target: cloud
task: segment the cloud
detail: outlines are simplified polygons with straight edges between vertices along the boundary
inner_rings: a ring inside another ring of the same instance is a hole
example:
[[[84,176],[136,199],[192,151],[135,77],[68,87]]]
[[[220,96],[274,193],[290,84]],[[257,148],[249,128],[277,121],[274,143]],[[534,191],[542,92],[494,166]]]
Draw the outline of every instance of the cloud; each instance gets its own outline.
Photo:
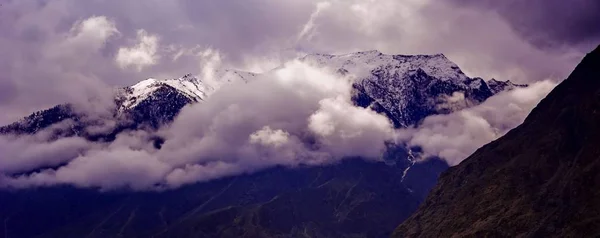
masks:
[[[468,75],[522,82],[532,82],[549,78],[563,79],[576,64],[583,54],[580,49],[565,45],[549,51],[536,47],[516,33],[506,21],[496,14],[472,8],[461,8],[443,1],[384,1],[332,1],[332,6],[322,11],[319,18],[319,31],[307,42],[302,42],[302,48],[309,48],[312,52],[337,53],[345,53],[349,51],[367,50],[375,48],[385,53],[420,54],[427,53],[443,53],[459,65]]]
[[[507,92],[503,92],[490,98],[482,104],[446,115],[436,115],[426,118],[422,124],[416,129],[398,130],[396,135],[399,142],[403,142],[411,146],[418,146],[422,148],[426,157],[437,156],[447,161],[449,165],[453,166],[459,163],[482,146],[500,137],[523,122],[525,118],[541,99],[547,95],[557,84],[552,81],[547,80],[534,83],[526,88],[520,88]]]
[[[35,16],[24,13],[20,19],[10,19],[10,15],[2,15],[3,20],[14,21],[11,29],[6,28],[5,34],[0,37],[0,50],[4,56],[12,60],[0,63],[2,73],[1,80],[3,96],[0,107],[4,113],[0,117],[0,123],[4,125],[14,121],[30,112],[50,107],[60,103],[73,102],[84,104],[90,100],[107,102],[106,98],[110,98],[112,89],[107,82],[94,72],[102,71],[104,65],[96,61],[103,58],[102,52],[108,48],[111,41],[117,38],[120,34],[114,21],[104,16],[92,16],[88,18],[76,20],[62,31],[50,31],[40,26],[59,27],[52,24],[54,10],[42,11],[38,13],[49,18],[42,20]]]
[[[184,108],[172,124],[156,132],[135,131],[120,134],[115,141],[107,144],[91,144],[76,153],[47,153],[54,157],[46,159],[59,161],[61,166],[3,179],[3,186],[14,187],[49,186],[59,184],[70,184],[81,187],[96,187],[105,190],[124,188],[139,190],[176,188],[185,184],[246,173],[278,165],[293,167],[301,165],[318,165],[332,163],[348,157],[361,157],[378,161],[385,149],[384,142],[393,139],[393,128],[391,122],[384,116],[376,113],[370,109],[355,107],[350,101],[351,79],[340,76],[326,69],[319,69],[299,61],[292,61],[271,73],[259,77],[247,83],[240,82],[220,89],[205,101]],[[8,143],[6,150],[29,148],[48,147],[59,150],[58,146],[51,147],[55,142],[22,140],[30,142],[19,148]],[[151,138],[158,136],[165,140],[160,150],[154,149]],[[36,161],[32,164],[40,165],[42,161]],[[6,163],[14,163],[15,159],[11,159]]]
[[[139,72],[144,67],[156,64],[160,58],[157,54],[158,46],[158,37],[154,35],[150,35],[144,30],[142,29],[137,31],[137,37],[138,43],[134,46],[127,48],[128,47],[123,47],[118,50],[117,55],[115,59],[116,63],[122,68],[135,67]]]
[[[594,48],[600,39],[600,2],[591,0],[575,0],[571,1],[551,0],[533,0],[525,1],[511,0],[503,1],[481,0],[448,0],[461,7],[472,7],[497,13],[510,24],[515,31],[536,46],[544,48],[562,47],[564,45],[583,45],[590,50]]]
[[[75,137],[61,139],[49,142],[43,141],[36,138],[30,138],[26,137],[20,138],[0,137],[0,149],[4,152],[0,156],[0,173],[9,174],[30,171],[42,167],[58,166],[66,162],[71,158],[87,150],[92,146],[84,139]]]
[[[266,126],[261,129],[251,134],[249,139],[250,143],[255,144],[260,144],[264,146],[271,146],[278,147],[284,144],[288,143],[290,134],[282,130],[273,130],[268,126]]]
[[[50,153],[45,155],[45,159],[54,158],[63,158],[63,165],[55,169],[45,169],[38,172],[6,178],[4,181],[0,180],[0,184],[16,188],[36,186],[50,186],[58,184],[73,184],[80,187],[100,188],[102,190],[116,189],[116,188],[147,189],[153,188],[154,183],[159,183],[169,170],[168,164],[158,161],[156,157],[152,155],[152,150],[148,140],[144,140],[147,135],[143,132],[138,132],[121,134],[114,143],[106,145],[96,145],[85,150],[80,150],[78,154],[60,154]],[[28,148],[47,147],[58,142],[40,142],[28,144]],[[59,151],[63,148],[51,148],[45,151]],[[94,143],[86,142],[88,146]],[[11,146],[8,150],[15,150]]]
[[[84,64],[88,62],[80,60],[89,58],[93,54],[97,54],[106,44],[109,39],[119,34],[119,32],[114,22],[103,16],[92,16],[92,17],[75,22],[68,32],[58,36],[56,47],[49,47],[45,53],[49,60],[57,60],[64,64],[69,64],[65,67],[74,67],[74,64]]]
[[[176,188],[187,184],[247,173],[279,165],[290,167],[329,164],[351,156],[380,161],[387,142],[422,147],[424,158],[436,156],[455,166],[481,146],[498,138],[522,122],[528,113],[556,84],[549,80],[537,82],[528,87],[501,93],[476,106],[449,114],[429,116],[416,128],[394,129],[388,118],[369,109],[353,106],[349,100],[351,78],[341,77],[327,70],[319,69],[298,61],[293,61],[272,73],[246,83],[238,83],[220,89],[204,102],[186,107],[171,125],[156,132],[135,131],[122,133],[111,143],[97,144],[74,138],[48,141],[52,133],[50,129],[34,137],[4,138],[1,144],[5,154],[1,161],[4,175],[0,181],[0,186],[18,188],[64,184],[108,190],[124,188],[136,190],[160,190]],[[152,146],[154,137],[162,137],[165,141],[160,150]],[[53,167],[15,176],[9,174],[29,171],[41,167]],[[460,100],[461,95],[452,95],[453,99]]]
[[[372,157],[380,155],[385,149],[384,142],[390,140],[393,131],[388,118],[371,110],[367,110],[352,105],[346,98],[338,96],[338,97],[325,99],[319,102],[320,108],[309,117],[309,123],[308,128],[317,135],[321,137],[321,143],[327,147],[327,153],[337,157],[362,156]]]
[[[331,2],[320,2],[316,4],[316,8],[312,14],[311,14],[309,19],[307,23],[303,26],[298,36],[298,40],[301,40],[306,37],[309,41],[312,37],[313,32],[315,29],[315,23],[316,19],[323,10],[331,6]]]

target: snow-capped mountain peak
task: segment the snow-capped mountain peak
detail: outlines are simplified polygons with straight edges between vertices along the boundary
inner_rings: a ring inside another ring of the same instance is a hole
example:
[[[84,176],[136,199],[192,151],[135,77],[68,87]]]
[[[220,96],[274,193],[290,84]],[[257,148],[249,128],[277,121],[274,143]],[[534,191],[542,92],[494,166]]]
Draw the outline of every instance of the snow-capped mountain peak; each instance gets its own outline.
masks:
[[[369,76],[373,70],[378,69],[391,70],[395,74],[402,76],[408,75],[409,73],[419,69],[423,70],[428,75],[443,80],[453,80],[462,81],[468,78],[455,63],[451,61],[443,54],[423,55],[388,55],[376,50],[372,50],[340,55],[318,54],[311,54],[299,59],[303,61],[318,67],[325,67],[340,71],[351,73],[359,78],[363,78]]]
[[[123,101],[121,106],[121,110],[125,110],[133,108],[146,99],[159,89],[165,87],[169,87],[175,89],[189,99],[196,102],[205,100],[210,92],[214,91],[214,88],[190,74],[187,74],[182,77],[175,79],[162,79],[162,80],[151,78],[141,81],[134,85],[124,88]]]
[[[448,113],[478,104],[500,91],[509,90],[516,86],[509,82],[492,81],[493,88],[492,90],[482,78],[471,78],[465,75],[460,68],[443,54],[423,55],[387,55],[375,50],[341,55],[313,54],[304,57],[299,60],[318,67],[327,68],[335,72],[355,77],[353,88],[353,99],[356,105],[372,108],[387,115],[397,127],[406,127],[413,126],[429,115]]]

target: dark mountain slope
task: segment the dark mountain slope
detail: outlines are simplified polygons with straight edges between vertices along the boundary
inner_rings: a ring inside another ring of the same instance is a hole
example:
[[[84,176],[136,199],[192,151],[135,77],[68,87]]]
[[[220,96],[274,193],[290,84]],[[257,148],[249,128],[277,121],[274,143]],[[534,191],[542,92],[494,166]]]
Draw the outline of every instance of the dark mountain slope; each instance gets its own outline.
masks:
[[[0,225],[0,234],[14,237],[244,237],[300,237],[305,233],[314,237],[386,237],[390,235],[392,228],[416,210],[424,195],[417,192],[418,183],[402,181],[404,164],[388,165],[382,163],[365,161],[361,159],[349,159],[338,164],[319,167],[306,167],[293,169],[280,167],[270,169],[250,175],[244,175],[200,183],[165,192],[114,192],[100,193],[93,189],[81,189],[68,186],[22,190],[0,190],[0,221],[4,221],[4,226]],[[438,168],[435,174],[418,173],[406,175],[418,177],[435,177],[448,166],[432,159],[428,164],[417,165],[429,168]]]
[[[481,148],[459,165],[450,169],[441,176],[439,181],[419,210],[396,229],[395,237],[583,237],[600,237],[600,47],[585,57],[570,76],[558,86],[532,111],[523,124],[499,139]]]

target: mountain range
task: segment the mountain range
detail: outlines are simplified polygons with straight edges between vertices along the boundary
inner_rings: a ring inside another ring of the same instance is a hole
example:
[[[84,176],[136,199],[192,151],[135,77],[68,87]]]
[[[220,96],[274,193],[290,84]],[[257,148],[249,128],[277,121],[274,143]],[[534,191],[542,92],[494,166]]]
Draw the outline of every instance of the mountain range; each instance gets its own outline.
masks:
[[[360,158],[349,158],[335,164],[295,168],[275,167],[251,174],[227,177],[163,192],[98,191],[94,189],[63,186],[0,191],[0,220],[5,221],[0,231],[10,237],[349,237],[385,237],[390,235],[396,225],[408,218],[417,208],[435,184],[440,173],[449,166],[437,157],[417,163],[421,155],[418,148],[408,148],[403,145],[390,145],[382,162],[367,161]],[[342,55],[313,54],[297,60],[319,67],[331,69],[338,74],[355,76],[350,100],[358,107],[370,108],[386,117],[398,128],[415,127],[428,116],[449,113],[477,105],[498,93],[527,85],[514,84],[509,81],[485,80],[466,76],[458,66],[442,55],[386,55],[376,50]],[[53,138],[80,137],[99,143],[111,142],[121,132],[135,130],[155,130],[173,121],[183,107],[210,100],[211,94],[230,83],[241,83],[261,79],[259,74],[230,70],[216,72],[221,81],[217,84],[211,84],[189,74],[177,79],[148,79],[116,91],[114,98],[114,108],[110,115],[117,123],[105,130],[97,131],[89,128],[103,125],[104,121],[69,104],[63,104],[32,114],[17,122],[0,128],[0,134],[25,136],[38,133],[60,123],[66,123],[70,126],[53,128]],[[156,137],[155,148],[160,149],[161,139]],[[20,175],[32,171],[19,171]],[[458,96],[461,100],[450,100]]]

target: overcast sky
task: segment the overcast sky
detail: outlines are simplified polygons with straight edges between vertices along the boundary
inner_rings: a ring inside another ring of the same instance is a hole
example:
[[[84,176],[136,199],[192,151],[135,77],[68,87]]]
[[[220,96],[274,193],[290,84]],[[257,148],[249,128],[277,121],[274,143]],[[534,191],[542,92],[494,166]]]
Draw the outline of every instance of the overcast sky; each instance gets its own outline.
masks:
[[[142,1],[138,0],[106,1],[96,0],[3,0],[0,9],[0,109],[0,124],[6,124],[35,110],[96,93],[97,88],[129,85],[149,77],[179,77],[186,73],[198,73],[202,59],[194,55],[196,51],[210,48],[220,51],[224,66],[252,71],[263,71],[278,65],[287,59],[306,53],[346,53],[355,51],[376,49],[391,54],[444,53],[472,76],[529,82],[550,78],[564,78],[584,53],[590,50],[599,38],[599,2],[591,0],[562,1],[558,0],[498,1],[440,0],[319,0],[248,0],[202,1],[182,0],[165,1],[155,0]]]
[[[418,129],[394,131],[386,120],[370,111],[354,108],[343,98],[349,89],[347,84],[338,84],[334,76],[292,63],[282,70],[297,76],[279,75],[273,77],[297,84],[293,89],[282,83],[245,85],[263,90],[248,92],[236,87],[219,92],[210,103],[185,109],[172,127],[160,132],[170,139],[162,152],[153,151],[142,139],[150,136],[140,132],[120,136],[117,142],[100,148],[77,139],[60,140],[52,143],[36,143],[45,139],[44,134],[33,138],[0,138],[0,146],[5,152],[2,173],[38,165],[60,164],[84,151],[89,151],[58,171],[22,179],[22,184],[73,183],[83,186],[115,187],[126,185],[137,188],[145,188],[165,179],[174,186],[226,175],[250,171],[277,164],[294,166],[300,163],[328,163],[332,157],[355,156],[376,156],[383,141],[395,138],[410,144],[423,146],[428,155],[444,156],[451,165],[455,165],[480,146],[496,138],[520,123],[538,101],[569,73],[587,52],[600,42],[600,2],[593,0],[509,0],[505,1],[429,0],[163,0],[0,0],[0,125],[8,124],[32,112],[61,103],[95,100],[110,102],[112,88],[130,85],[147,78],[178,78],[188,73],[200,74],[208,65],[263,73],[304,54],[317,53],[337,54],[376,49],[386,54],[427,54],[442,53],[461,67],[468,75],[531,84],[530,88],[500,95],[480,106],[459,113],[429,118]],[[299,161],[297,156],[280,156],[306,153],[300,142],[299,131],[309,130],[323,139],[324,147],[304,156],[315,161]],[[248,112],[230,105],[244,105],[265,113],[242,125],[239,121],[218,121],[220,117],[234,113],[241,118]],[[114,181],[103,180],[105,174],[90,174],[95,165],[118,169],[124,175]],[[271,158],[274,152],[279,160],[204,161],[208,158],[225,157]],[[349,139],[338,134],[338,130],[363,131],[360,137]],[[243,142],[229,136],[231,127],[241,129]],[[286,108],[285,113],[269,114],[271,108]],[[273,102],[267,95],[281,95],[282,101]],[[339,89],[320,89],[325,81]],[[308,98],[296,95],[298,88],[303,88]],[[179,159],[165,164],[164,158],[175,156]],[[338,129],[323,127],[326,123],[334,123]],[[121,157],[128,157],[129,164],[119,163]],[[309,77],[317,77],[324,82],[310,82]],[[349,114],[361,121],[347,120]],[[194,150],[195,156],[181,153]],[[194,141],[198,143],[186,144],[181,141]],[[205,119],[206,123],[195,123],[200,119]],[[207,155],[199,160],[198,154]],[[224,145],[237,148],[220,148]]]

